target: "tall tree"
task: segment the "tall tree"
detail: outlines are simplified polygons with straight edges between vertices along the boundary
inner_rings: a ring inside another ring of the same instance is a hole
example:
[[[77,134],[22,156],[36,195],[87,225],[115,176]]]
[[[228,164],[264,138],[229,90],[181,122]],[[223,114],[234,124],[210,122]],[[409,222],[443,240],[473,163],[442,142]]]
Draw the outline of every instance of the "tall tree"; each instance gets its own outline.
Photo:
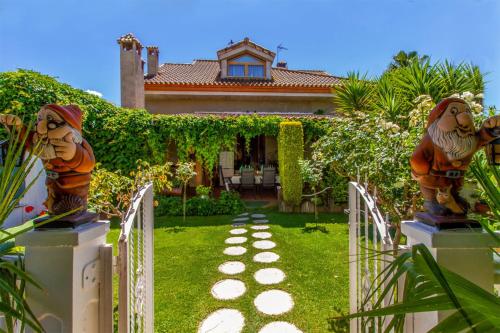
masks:
[[[388,70],[392,70],[398,68],[411,66],[410,65],[415,62],[418,62],[422,64],[430,59],[428,55],[424,55],[420,56],[419,55],[417,51],[412,51],[406,52],[402,50],[392,57],[393,61],[389,64]]]

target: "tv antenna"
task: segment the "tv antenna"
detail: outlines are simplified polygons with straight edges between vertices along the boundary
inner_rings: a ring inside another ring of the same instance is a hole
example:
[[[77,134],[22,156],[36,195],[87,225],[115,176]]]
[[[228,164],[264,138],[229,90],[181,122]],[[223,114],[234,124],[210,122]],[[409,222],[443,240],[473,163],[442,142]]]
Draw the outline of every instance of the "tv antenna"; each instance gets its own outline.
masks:
[[[289,49],[282,45],[284,43],[280,43],[277,47],[277,53],[276,51],[277,57],[276,55],[277,61],[278,64],[279,60],[279,55],[281,51],[284,51]]]

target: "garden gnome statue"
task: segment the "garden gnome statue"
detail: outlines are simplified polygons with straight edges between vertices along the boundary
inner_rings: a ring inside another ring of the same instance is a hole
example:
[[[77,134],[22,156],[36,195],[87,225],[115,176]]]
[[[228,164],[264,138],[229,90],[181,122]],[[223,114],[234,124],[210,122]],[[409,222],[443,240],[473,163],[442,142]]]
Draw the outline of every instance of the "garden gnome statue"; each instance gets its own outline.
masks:
[[[46,206],[50,215],[59,215],[75,210],[77,211],[50,224],[50,227],[75,227],[84,223],[97,220],[97,214],[87,212],[87,199],[92,170],[95,164],[95,160],[91,146],[82,136],[82,113],[77,105],[64,105],[49,104],[42,107],[39,112],[35,130],[28,133],[27,144],[28,148],[40,144],[39,156],[43,163],[47,174],[46,182],[47,192]],[[9,128],[15,126],[22,131],[26,130],[20,118],[14,115],[7,115],[1,114],[0,121]]]
[[[494,116],[486,120],[480,129],[476,132],[470,107],[463,99],[451,97],[443,100],[434,107],[429,116],[425,135],[415,150],[410,161],[413,178],[419,182],[421,192],[425,200],[424,205],[426,213],[416,213],[416,219],[422,222],[442,228],[452,228],[470,226],[479,226],[477,222],[467,219],[467,213],[469,206],[466,200],[458,194],[463,184],[464,175],[476,151],[494,139],[500,125],[500,116]]]

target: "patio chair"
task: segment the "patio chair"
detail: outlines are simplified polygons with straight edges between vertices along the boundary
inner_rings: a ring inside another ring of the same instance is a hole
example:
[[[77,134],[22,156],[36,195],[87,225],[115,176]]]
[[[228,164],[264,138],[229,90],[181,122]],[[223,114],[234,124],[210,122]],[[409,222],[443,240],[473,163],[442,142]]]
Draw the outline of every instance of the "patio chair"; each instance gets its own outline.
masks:
[[[256,189],[257,189],[255,181],[254,170],[252,169],[247,168],[243,168],[241,174],[241,180],[240,189],[245,190],[252,189],[254,190],[254,194],[256,197]]]
[[[233,173],[234,175],[234,170],[226,168],[223,168],[220,164],[219,167],[219,176],[222,181],[222,183],[225,188],[228,192],[239,187],[239,185],[233,184],[232,179],[231,180]]]
[[[262,182],[261,187],[264,189],[273,189],[273,191],[276,191],[276,184],[275,180],[276,176],[276,169],[273,167],[264,167],[263,170]]]

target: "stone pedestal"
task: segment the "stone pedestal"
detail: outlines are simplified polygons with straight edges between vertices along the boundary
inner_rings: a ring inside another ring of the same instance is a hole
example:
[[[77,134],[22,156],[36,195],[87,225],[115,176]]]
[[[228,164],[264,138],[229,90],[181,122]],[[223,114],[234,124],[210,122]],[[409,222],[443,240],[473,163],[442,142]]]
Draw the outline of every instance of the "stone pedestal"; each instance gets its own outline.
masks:
[[[489,292],[493,292],[494,274],[493,254],[490,248],[496,244],[492,237],[481,229],[459,229],[439,230],[435,227],[430,226],[420,222],[412,221],[404,221],[402,224],[402,233],[407,236],[408,245],[423,244],[428,248],[438,263],[449,270],[454,272],[473,282]],[[423,333],[428,331],[449,314],[449,312],[443,311],[434,312],[418,313],[410,316],[407,320],[405,332]]]
[[[61,332],[101,332],[103,327],[99,325],[100,307],[102,317],[102,304],[99,304],[102,272],[109,263],[100,260],[100,253],[106,242],[106,236],[109,230],[109,220],[82,225],[74,229],[59,229],[33,230],[16,238],[17,245],[25,247],[25,263],[27,272],[42,286],[42,290],[29,285],[26,291],[27,300],[36,316],[42,324],[46,332],[56,333]]]

